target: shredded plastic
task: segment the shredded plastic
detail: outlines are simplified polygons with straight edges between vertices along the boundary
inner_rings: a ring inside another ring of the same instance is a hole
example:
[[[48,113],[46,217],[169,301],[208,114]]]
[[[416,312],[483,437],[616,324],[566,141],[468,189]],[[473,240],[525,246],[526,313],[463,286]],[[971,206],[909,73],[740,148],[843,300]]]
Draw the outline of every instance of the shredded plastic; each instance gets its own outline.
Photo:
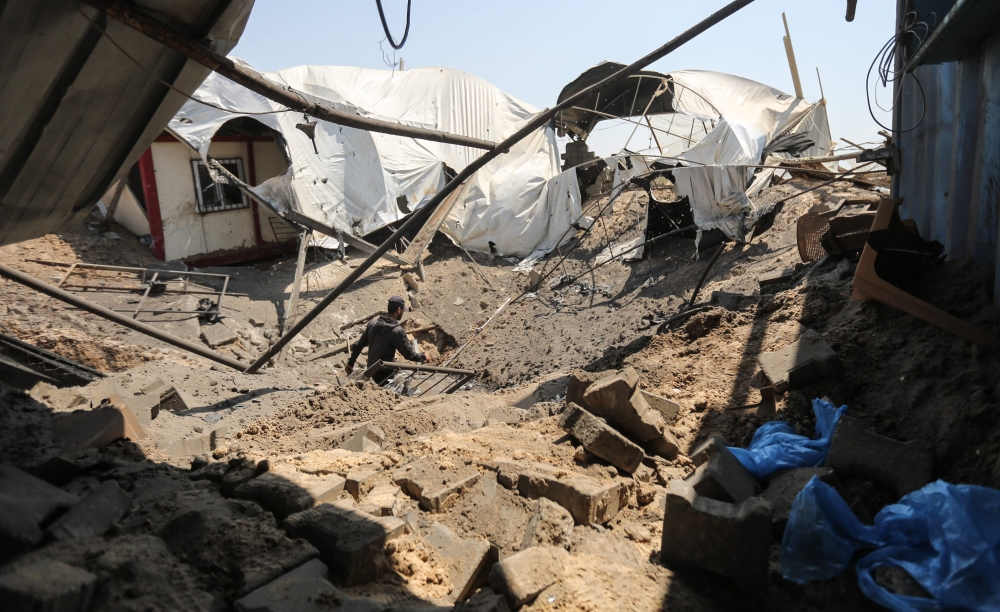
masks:
[[[826,459],[836,423],[847,410],[847,405],[837,408],[831,403],[822,399],[814,399],[812,404],[816,420],[817,439],[812,439],[795,433],[794,429],[787,422],[775,421],[765,423],[755,433],[747,449],[729,447],[733,454],[758,480],[764,480],[769,475],[780,470],[821,465]]]
[[[784,578],[802,584],[814,580],[824,580],[840,575],[848,566],[856,551],[863,548],[876,549],[857,561],[858,586],[868,598],[891,610],[911,612],[926,612],[957,608],[971,610],[1000,610],[1000,507],[1000,490],[974,485],[953,485],[939,480],[903,497],[899,502],[885,507],[876,516],[874,525],[865,525],[859,521],[835,489],[814,477],[795,498],[783,539],[779,558]],[[875,581],[874,572],[879,566],[895,566],[903,569],[930,594],[932,598],[905,596],[888,591]]]

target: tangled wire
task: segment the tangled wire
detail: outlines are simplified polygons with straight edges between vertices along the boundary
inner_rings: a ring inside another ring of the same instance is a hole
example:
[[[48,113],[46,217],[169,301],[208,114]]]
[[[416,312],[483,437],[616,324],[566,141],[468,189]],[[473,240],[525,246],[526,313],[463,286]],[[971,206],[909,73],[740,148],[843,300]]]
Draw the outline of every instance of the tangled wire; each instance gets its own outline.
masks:
[[[914,73],[910,73],[920,93],[922,102],[920,118],[911,128],[896,130],[881,123],[875,115],[872,107],[873,89],[876,107],[886,112],[891,112],[897,103],[902,91],[902,86],[893,97],[892,104],[886,109],[879,103],[877,95],[879,83],[882,88],[887,88],[898,79],[905,78],[905,71],[902,75],[895,67],[896,51],[908,42],[910,35],[918,40],[917,49],[922,46],[936,23],[936,13],[931,13],[922,20],[918,20],[916,12],[910,12],[905,15],[902,29],[890,38],[873,60],[866,77],[866,91],[869,112],[874,121],[883,128],[891,132],[902,133],[914,130],[922,123],[926,110],[926,98],[922,85]],[[874,85],[871,78],[874,70],[876,75]],[[933,24],[926,23],[929,18],[933,18]]]
[[[386,20],[381,0],[376,0],[377,7],[382,25],[388,41],[394,50],[398,50],[402,48],[407,39],[410,26],[410,16],[411,0],[407,0],[406,23],[403,36],[399,43],[396,43],[391,33]]]

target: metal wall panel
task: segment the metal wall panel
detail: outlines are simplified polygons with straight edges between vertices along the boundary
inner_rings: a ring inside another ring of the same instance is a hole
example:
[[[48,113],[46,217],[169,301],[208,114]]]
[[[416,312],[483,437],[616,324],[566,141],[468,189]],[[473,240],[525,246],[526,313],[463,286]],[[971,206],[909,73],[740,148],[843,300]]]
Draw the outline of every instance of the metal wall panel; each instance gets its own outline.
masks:
[[[998,273],[994,285],[994,304],[1000,306],[1000,254],[997,237],[1000,232],[1000,37],[1000,33],[985,41],[976,54],[954,62],[921,66],[901,80],[893,120],[900,157],[900,169],[893,182],[893,196],[904,198],[903,215],[915,219],[922,237],[941,241],[950,259],[971,257],[979,264],[995,265]]]

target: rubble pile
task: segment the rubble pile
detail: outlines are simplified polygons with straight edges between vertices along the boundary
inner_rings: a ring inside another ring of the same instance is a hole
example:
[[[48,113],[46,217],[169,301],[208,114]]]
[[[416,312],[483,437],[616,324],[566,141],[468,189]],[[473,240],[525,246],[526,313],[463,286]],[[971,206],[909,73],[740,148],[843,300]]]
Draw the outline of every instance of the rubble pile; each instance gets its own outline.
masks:
[[[18,609],[353,610],[744,609],[874,609],[850,576],[798,585],[783,577],[779,551],[797,496],[815,478],[834,487],[861,521],[870,523],[882,508],[938,479],[996,486],[998,470],[996,355],[876,303],[848,301],[851,258],[794,267],[794,218],[813,201],[841,195],[818,190],[776,216],[773,228],[749,245],[725,250],[700,292],[706,302],[681,319],[668,320],[691,295],[707,262],[690,260],[689,244],[666,245],[643,262],[605,266],[591,283],[614,288],[607,295],[551,290],[510,308],[476,335],[504,299],[530,282],[497,261],[483,266],[495,289],[460,254],[438,245],[425,262],[425,281],[380,269],[302,343],[255,376],[149,349],[152,361],[124,361],[90,385],[0,390],[0,593]],[[456,363],[483,373],[471,390],[412,398],[342,375],[343,339],[331,331],[361,318],[387,293],[404,293],[415,285],[422,305],[403,324],[441,364],[474,336]],[[763,425],[778,422],[806,440],[820,435],[809,400],[824,397],[845,405],[821,462],[756,476],[739,458]],[[996,330],[998,318],[986,308],[989,289],[967,289],[989,273],[962,262],[949,262],[922,278],[912,290]],[[240,296],[221,323],[185,323],[194,339],[209,325],[225,325],[235,336],[217,349],[232,355],[265,347],[280,323],[273,305]],[[56,305],[26,298],[31,326],[56,316]],[[634,226],[636,200],[625,200],[610,219],[612,228]],[[570,273],[606,248],[589,235]],[[880,571],[887,589],[914,590],[908,577]],[[248,287],[272,271],[240,270]],[[798,187],[786,183],[763,194],[776,199]],[[0,298],[7,304],[21,295],[12,289]]]

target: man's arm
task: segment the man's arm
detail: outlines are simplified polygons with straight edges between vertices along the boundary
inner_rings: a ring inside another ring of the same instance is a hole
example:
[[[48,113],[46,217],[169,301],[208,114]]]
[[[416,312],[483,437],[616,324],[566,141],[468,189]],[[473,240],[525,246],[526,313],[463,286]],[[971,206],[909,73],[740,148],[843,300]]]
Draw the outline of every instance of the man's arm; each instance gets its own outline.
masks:
[[[407,360],[419,363],[423,363],[427,360],[424,355],[414,350],[413,346],[407,337],[405,330],[401,327],[397,327],[393,330],[392,341],[394,346]]]
[[[368,327],[366,327],[364,331],[356,342],[351,348],[351,353],[347,362],[345,370],[349,376],[353,371],[354,366],[363,349],[368,345]]]

